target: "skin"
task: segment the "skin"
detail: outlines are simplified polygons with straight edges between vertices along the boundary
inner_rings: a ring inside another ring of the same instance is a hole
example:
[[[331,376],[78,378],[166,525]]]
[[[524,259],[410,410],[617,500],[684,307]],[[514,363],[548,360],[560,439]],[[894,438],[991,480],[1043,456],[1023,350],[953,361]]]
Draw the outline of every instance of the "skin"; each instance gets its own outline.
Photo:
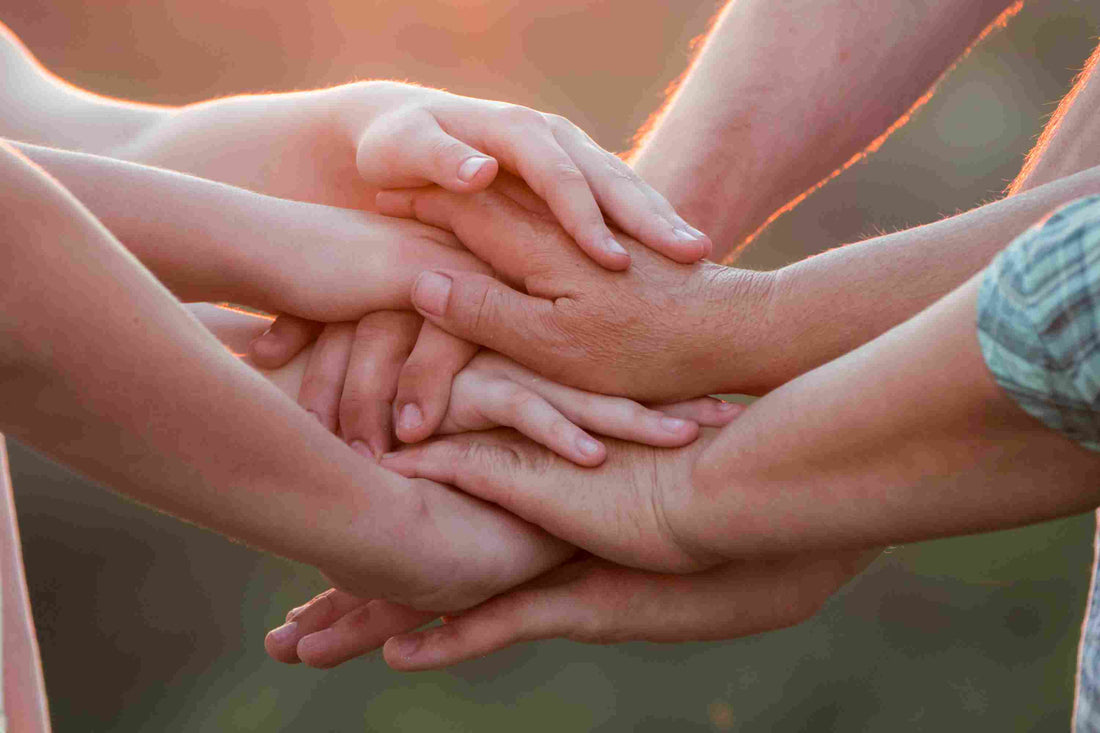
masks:
[[[4,268],[0,300],[0,400],[4,405],[0,427],[25,443],[132,498],[251,545],[317,566],[339,587],[431,609],[467,606],[559,563],[573,551],[532,526],[468,496],[429,482],[404,480],[359,457],[264,380],[238,363],[66,190],[5,145],[0,150],[0,170],[8,187],[0,207]]]
[[[372,210],[377,191],[390,187],[437,183],[459,193],[487,187],[502,167],[520,175],[544,198],[577,239],[575,244],[606,268],[621,269],[629,266],[629,257],[610,235],[603,213],[671,258],[692,262],[710,251],[710,240],[682,220],[665,200],[620,161],[563,118],[504,103],[465,98],[439,91],[390,82],[364,82],[308,92],[239,96],[168,108],[104,98],[76,88],[47,72],[5,27],[0,26],[0,58],[8,83],[0,91],[6,114],[0,122],[0,137],[51,147],[67,148],[184,172],[281,198],[351,209]],[[452,378],[477,349],[431,326],[409,358],[410,368],[398,374],[398,433],[410,441],[431,435],[444,415]],[[284,362],[324,330],[320,322],[345,319],[307,315],[288,309],[289,319],[258,339],[251,352],[258,362],[272,367]],[[340,406],[340,392],[306,390],[303,405],[336,432],[340,409],[362,413],[362,405]],[[348,427],[348,440],[372,446],[375,454],[389,446],[390,424],[381,419]],[[313,381],[320,385],[342,383],[347,366],[331,360],[316,362]],[[326,340],[341,342],[348,327],[336,325]]]
[[[1086,511],[1100,503],[1100,492],[1091,480],[1100,470],[1100,457],[1027,415],[998,387],[984,364],[974,326],[979,280],[975,278],[909,321],[847,355],[810,372],[758,400],[720,434],[705,436],[688,448],[660,452],[612,446],[612,460],[583,475],[511,433],[446,438],[393,455],[383,464],[407,475],[446,481],[502,506],[614,562],[663,572],[726,566],[728,559],[780,553],[826,561],[834,547],[865,547],[1013,527]],[[520,621],[533,624],[576,598],[569,586],[573,578],[559,579],[550,592],[529,592],[527,599],[495,601],[466,615],[461,626],[400,637],[387,643],[387,659],[398,668],[420,669],[450,663],[532,635],[508,630]],[[788,576],[781,572],[776,582],[781,589]]]
[[[700,425],[714,427],[725,425],[739,413],[742,406],[707,397],[648,408],[632,400],[591,393],[556,384],[496,353],[483,351],[459,372],[448,409],[440,428],[441,435],[482,431],[502,426],[511,427],[579,465],[597,465],[607,457],[602,445],[581,429],[586,428],[605,436],[662,447],[676,447],[688,444],[698,436]],[[272,319],[237,310],[205,304],[193,304],[188,309],[213,334],[235,353],[244,353],[249,342],[266,329]],[[272,370],[259,368],[261,373],[291,399],[307,384],[308,364],[320,345],[306,348],[285,366]],[[391,311],[373,314],[375,320],[419,319],[415,314]],[[397,364],[412,344],[393,343],[392,362]],[[379,322],[380,335],[393,333],[389,323]],[[597,450],[578,448],[585,441],[595,442]],[[373,364],[372,368],[384,372],[387,364]]]
[[[602,434],[662,446],[678,446],[692,441],[698,433],[698,425],[721,426],[735,418],[742,408],[706,397],[650,410],[629,400],[586,393],[554,384],[498,355],[484,351],[459,373],[442,429],[446,433],[462,433],[509,425],[581,465],[596,465],[607,456],[601,444],[595,454],[578,448],[577,435],[586,437],[580,427],[590,428]],[[350,593],[334,591],[317,599],[304,614],[288,616],[288,623],[268,636],[269,651],[285,663],[303,660],[326,667],[334,652],[330,645],[321,643],[321,656],[311,655],[308,643],[299,656],[297,639],[316,631],[327,631],[316,641],[343,643],[338,654],[353,656],[364,651],[363,644],[380,645],[389,635],[420,626],[436,614],[381,600],[366,601]],[[239,352],[268,325],[269,319],[233,310],[203,304],[190,307],[191,312],[232,351]],[[301,389],[311,355],[308,348],[283,367],[262,373],[284,393],[291,397]],[[356,633],[369,628],[376,631],[381,621],[394,627],[381,639],[371,643]],[[405,313],[379,313],[375,317],[416,318]]]
[[[1094,55],[1071,94],[1058,109],[1006,199],[944,221],[825,253],[776,274],[768,302],[757,314],[780,314],[770,332],[788,332],[801,348],[771,355],[774,377],[792,377],[849,351],[916,313],[981,268],[1000,245],[1059,204],[1100,189],[1094,166],[1100,163],[1100,148],[1075,142],[1090,139],[1098,86]],[[386,658],[393,667],[413,670],[447,665],[521,641],[560,636],[594,643],[635,639],[664,640],[731,637],[800,622],[816,611],[814,600],[829,596],[878,553],[816,553],[787,565],[740,561],[757,570],[748,574],[731,565],[684,576],[653,575],[594,559],[571,565],[575,570],[557,582],[538,582],[500,597],[423,636],[401,636],[386,643]],[[718,65],[718,47],[732,45],[725,53],[736,54],[745,44],[728,44],[725,37],[741,31],[727,22],[712,34],[700,60],[711,64],[706,74],[697,66],[643,150],[642,167],[656,178],[667,175],[659,186],[684,208],[710,200],[694,193],[699,179],[684,172],[708,172],[717,179],[726,172],[704,167],[723,158],[710,152],[729,141],[732,150],[743,137],[735,126],[719,138],[707,139],[684,128],[702,103],[709,106],[732,64]],[[375,648],[402,625],[377,602],[365,603],[334,590],[294,611],[314,633],[299,632],[269,644],[269,652],[293,655],[295,645],[309,664],[327,667]],[[692,156],[693,166],[677,168],[679,157],[664,152],[705,139],[708,153]],[[767,183],[738,187],[733,202],[769,189]],[[828,304],[821,308],[784,308],[783,300]],[[754,134],[783,133],[784,126],[756,126]],[[737,241],[754,226],[751,217],[741,232],[718,240]],[[373,623],[363,623],[364,610],[378,610]],[[881,97],[902,88],[894,85],[874,92]],[[750,40],[769,37],[745,28]],[[663,635],[670,626],[680,631],[675,639]],[[855,278],[854,287],[846,289],[843,278]],[[669,619],[692,619],[691,623],[670,624]],[[751,309],[757,305],[751,300],[738,305]],[[722,120],[719,112],[701,119]],[[725,209],[708,206],[699,214]],[[831,324],[818,314],[834,315]],[[746,96],[731,95],[735,105]],[[745,609],[730,615],[730,607]]]
[[[563,383],[607,393],[666,400],[704,392],[762,394],[873,339],[940,298],[985,266],[997,251],[1036,220],[1063,203],[1100,190],[1099,166],[941,221],[829,251],[774,272],[756,272],[702,262],[684,266],[648,254],[626,236],[620,238],[634,254],[636,265],[626,273],[607,273],[568,253],[559,242],[566,235],[531,195],[507,178],[482,193],[459,197],[437,188],[391,192],[378,199],[385,214],[409,215],[453,232],[502,279],[451,271],[431,271],[418,278],[412,294],[413,305],[429,321],[463,339],[495,349]],[[510,242],[521,235],[533,256],[517,258]],[[608,334],[629,334],[629,338],[608,338]]]
[[[0,560],[3,564],[0,574],[0,591],[3,601],[2,637],[3,690],[4,714],[11,729],[33,733],[44,733],[50,730],[48,711],[44,681],[22,560],[22,554],[3,437],[0,436],[0,524]]]
[[[927,0],[917,3],[870,0],[739,0],[727,4],[679,87],[647,127],[631,157],[634,170],[665,195],[681,213],[715,240],[714,260],[731,255],[769,221],[793,206],[809,191],[875,148],[929,96],[934,84],[987,29],[1007,19],[1021,5],[1010,0]]]

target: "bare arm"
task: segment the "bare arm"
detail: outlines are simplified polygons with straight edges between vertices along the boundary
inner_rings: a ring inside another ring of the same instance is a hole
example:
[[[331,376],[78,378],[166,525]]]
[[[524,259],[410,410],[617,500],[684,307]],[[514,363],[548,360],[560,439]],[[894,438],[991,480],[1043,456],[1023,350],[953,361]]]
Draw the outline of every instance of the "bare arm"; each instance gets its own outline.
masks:
[[[147,267],[181,299],[189,301],[225,301],[322,320],[351,320],[377,309],[409,307],[408,291],[420,268],[427,262],[484,270],[474,257],[461,251],[452,236],[434,228],[359,211],[281,199],[181,173],[92,154],[14,143],[16,148],[59,180]]]
[[[727,5],[692,68],[633,156],[635,170],[665,195],[688,220],[710,234],[715,243],[714,260],[734,250],[775,215],[833,173],[846,166],[904,120],[913,107],[920,104],[934,83],[994,21],[1019,7],[1010,0],[931,0],[919,3],[866,0],[738,0]]]
[[[73,86],[46,70],[7,27],[0,23],[0,116],[0,137],[19,140],[49,146],[105,153],[132,140],[168,116],[171,108],[137,103],[100,96]]]
[[[561,546],[510,517],[430,483],[408,484],[361,458],[271,386],[228,354],[67,192],[5,145],[0,150],[0,166],[7,190],[0,204],[4,269],[0,291],[0,428],[137,500],[249,543],[323,568],[337,583],[433,606],[469,603],[543,570],[563,557]],[[448,535],[446,544],[416,539],[421,532]]]

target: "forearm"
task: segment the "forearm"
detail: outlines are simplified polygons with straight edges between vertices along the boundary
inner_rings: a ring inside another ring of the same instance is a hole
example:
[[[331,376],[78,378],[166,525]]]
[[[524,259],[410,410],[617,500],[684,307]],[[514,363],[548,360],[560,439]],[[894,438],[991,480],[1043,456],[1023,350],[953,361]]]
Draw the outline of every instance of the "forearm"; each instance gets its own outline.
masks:
[[[756,402],[711,444],[696,462],[691,488],[671,496],[670,522],[688,546],[730,557],[759,551],[778,552],[830,547],[865,547],[1015,526],[1083,511],[1100,503],[1100,492],[1092,479],[1100,468],[1100,458],[1026,414],[998,387],[985,365],[977,339],[976,302],[979,278],[974,278],[921,314],[862,347],[795,380]]]
[[[783,0],[740,0],[728,4],[689,73],[634,155],[636,170],[669,199],[685,218],[712,236],[716,261],[748,238],[777,212],[859,155],[914,108],[946,69],[1003,13],[1012,0],[938,0],[917,4],[868,0]]]
[[[1095,122],[1100,112],[1100,46],[1098,46],[1075,83],[1073,88],[1059,104],[1027,160],[1023,169],[1008,191],[1012,194],[1023,192],[1077,172],[1087,167],[1100,165],[1100,129]]]
[[[1010,240],[1062,204],[1100,190],[1100,166],[938,222],[835,249],[784,268],[772,275],[771,295],[762,307],[767,311],[755,319],[761,335],[746,358],[754,360],[753,378],[747,381],[762,393],[860,346],[921,311],[984,267]],[[733,382],[726,388],[738,390],[745,382]],[[730,309],[739,310],[737,301],[732,299]]]
[[[356,140],[350,138],[339,116],[340,87],[320,91],[237,96],[205,101],[174,109],[133,139],[112,149],[110,155],[135,162],[164,167],[278,197],[373,211],[375,191],[366,189],[357,171],[355,158]],[[318,198],[317,191],[327,191],[326,197]]]
[[[279,260],[277,243],[263,232],[278,233],[279,229],[271,224],[278,216],[291,219],[293,204],[197,177],[100,156],[15,142],[13,146],[44,169],[78,198],[146,267],[180,299],[188,301],[229,301],[262,307],[272,306],[270,269]]]
[[[7,190],[2,202],[4,279],[0,297],[2,428],[13,435],[135,499],[259,547],[314,564],[323,564],[338,553],[377,553],[379,562],[403,541],[391,532],[387,515],[400,516],[407,496],[393,487],[392,476],[362,460],[296,406],[228,354],[66,192],[4,147],[0,159]]]
[[[114,148],[135,138],[170,114],[169,108],[136,103],[99,96],[73,86],[44,69],[8,28],[0,23],[0,107],[0,137],[13,139],[44,145],[104,154]]]

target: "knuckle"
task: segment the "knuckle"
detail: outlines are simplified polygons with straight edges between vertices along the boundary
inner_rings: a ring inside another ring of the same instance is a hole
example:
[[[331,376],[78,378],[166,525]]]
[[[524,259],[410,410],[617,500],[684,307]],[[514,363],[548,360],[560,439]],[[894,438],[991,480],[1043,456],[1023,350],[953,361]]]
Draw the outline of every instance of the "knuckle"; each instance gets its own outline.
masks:
[[[550,176],[553,183],[559,186],[571,186],[579,184],[583,184],[587,185],[587,181],[584,175],[576,165],[571,162],[562,161],[553,165],[550,172]]]
[[[502,118],[506,123],[519,127],[544,129],[550,126],[545,115],[531,108],[520,105],[509,105],[501,109],[500,114]]]
[[[450,167],[459,159],[467,157],[469,149],[466,145],[452,138],[445,136],[432,141],[427,148],[428,158],[436,168]]]
[[[544,116],[550,128],[556,132],[572,132],[578,129],[569,119],[559,114],[553,113],[544,113]]]

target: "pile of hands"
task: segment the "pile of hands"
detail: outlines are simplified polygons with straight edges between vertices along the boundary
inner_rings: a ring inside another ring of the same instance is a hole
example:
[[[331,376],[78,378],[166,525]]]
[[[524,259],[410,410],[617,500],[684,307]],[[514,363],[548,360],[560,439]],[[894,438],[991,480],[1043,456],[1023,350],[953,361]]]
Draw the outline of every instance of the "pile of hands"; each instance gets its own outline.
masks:
[[[269,244],[254,264],[252,304],[279,315],[249,347],[249,359],[363,458],[405,478],[416,509],[391,530],[395,537],[435,538],[405,554],[418,580],[405,588],[357,574],[354,558],[321,568],[335,587],[287,613],[286,623],[268,634],[265,647],[275,660],[328,668],[384,645],[385,659],[394,668],[410,670],[442,667],[522,641],[559,636],[587,642],[672,641],[727,638],[789,625],[812,616],[828,596],[867,563],[866,552],[775,554],[729,561],[697,542],[683,499],[719,430],[736,419],[743,408],[706,395],[763,392],[771,377],[746,341],[726,336],[767,311],[769,276],[706,262],[712,244],[624,163],[566,120],[525,108],[392,83],[373,82],[249,103],[272,105],[270,136],[244,140],[225,125],[200,156],[155,134],[135,141],[125,153],[132,160],[204,175],[201,159],[219,158],[223,180],[283,200],[275,217],[254,224]],[[204,109],[186,109],[169,136],[204,116]],[[270,165],[244,164],[261,149]],[[416,630],[441,616],[444,624]]]

